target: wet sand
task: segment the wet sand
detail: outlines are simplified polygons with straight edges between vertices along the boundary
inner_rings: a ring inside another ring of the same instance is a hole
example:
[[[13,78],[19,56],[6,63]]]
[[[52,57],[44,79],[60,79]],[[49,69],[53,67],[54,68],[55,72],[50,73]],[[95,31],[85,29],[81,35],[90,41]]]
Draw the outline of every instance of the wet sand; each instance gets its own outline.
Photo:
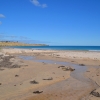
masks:
[[[99,89],[100,83],[100,64],[99,55],[96,59],[95,56],[93,56],[91,58],[90,53],[89,51],[89,56],[87,51],[88,58],[85,58],[86,56],[82,58],[82,56],[78,57],[79,55],[76,57],[71,57],[59,55],[61,54],[61,50],[60,52],[56,51],[39,51],[31,52],[31,53],[27,51],[27,53],[25,52],[20,52],[20,53],[12,51],[14,52],[13,53],[8,51],[2,52],[6,55],[14,55],[14,58],[12,58],[11,57],[10,62],[13,62],[13,68],[11,65],[5,66],[5,65],[0,67],[0,83],[1,83],[0,87],[2,91],[0,91],[0,100],[56,100],[54,99],[61,100],[99,100],[100,98],[95,95],[97,92],[100,93],[100,87]],[[71,67],[72,69],[76,68],[75,69],[74,71],[66,70],[64,69],[67,68],[68,68]],[[92,93],[90,92],[95,89],[97,90]],[[66,67],[64,68],[60,66],[64,66]],[[95,54],[96,53],[92,54],[95,55]]]

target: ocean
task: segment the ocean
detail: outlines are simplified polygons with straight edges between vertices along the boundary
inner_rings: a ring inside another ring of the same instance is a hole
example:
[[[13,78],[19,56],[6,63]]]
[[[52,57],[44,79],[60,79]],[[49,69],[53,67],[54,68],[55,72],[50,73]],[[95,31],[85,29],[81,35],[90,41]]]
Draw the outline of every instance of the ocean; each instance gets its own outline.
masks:
[[[14,46],[10,48],[14,48],[27,49],[32,49],[45,50],[79,50],[92,51],[100,51],[100,46]]]

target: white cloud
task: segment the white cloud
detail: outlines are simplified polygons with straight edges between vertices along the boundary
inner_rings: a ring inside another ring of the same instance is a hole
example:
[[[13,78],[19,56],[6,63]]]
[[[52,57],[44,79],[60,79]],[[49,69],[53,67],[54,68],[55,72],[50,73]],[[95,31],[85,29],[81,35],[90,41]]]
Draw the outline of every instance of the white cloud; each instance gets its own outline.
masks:
[[[43,7],[41,8],[46,8],[47,6],[47,4],[39,4],[41,3],[37,0],[31,0],[32,3],[36,6]]]
[[[1,20],[0,22],[0,26],[2,24]]]
[[[4,18],[6,17],[2,14],[0,14],[0,18]]]

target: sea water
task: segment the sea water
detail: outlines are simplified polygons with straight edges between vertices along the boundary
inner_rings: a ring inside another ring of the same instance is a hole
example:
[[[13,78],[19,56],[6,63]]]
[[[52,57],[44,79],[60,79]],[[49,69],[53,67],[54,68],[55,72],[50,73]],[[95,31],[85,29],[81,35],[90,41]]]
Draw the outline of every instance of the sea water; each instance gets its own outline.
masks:
[[[79,50],[92,51],[100,51],[100,46],[14,46],[10,48],[14,48],[27,49],[32,49],[45,50]]]

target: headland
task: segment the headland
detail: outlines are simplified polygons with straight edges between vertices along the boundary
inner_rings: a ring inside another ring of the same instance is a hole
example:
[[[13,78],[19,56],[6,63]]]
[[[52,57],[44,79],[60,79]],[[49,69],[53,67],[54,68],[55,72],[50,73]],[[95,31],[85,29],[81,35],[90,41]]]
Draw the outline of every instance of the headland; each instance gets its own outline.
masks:
[[[16,41],[15,42],[13,41],[0,41],[0,46],[46,46],[46,44],[34,44],[24,43]]]

